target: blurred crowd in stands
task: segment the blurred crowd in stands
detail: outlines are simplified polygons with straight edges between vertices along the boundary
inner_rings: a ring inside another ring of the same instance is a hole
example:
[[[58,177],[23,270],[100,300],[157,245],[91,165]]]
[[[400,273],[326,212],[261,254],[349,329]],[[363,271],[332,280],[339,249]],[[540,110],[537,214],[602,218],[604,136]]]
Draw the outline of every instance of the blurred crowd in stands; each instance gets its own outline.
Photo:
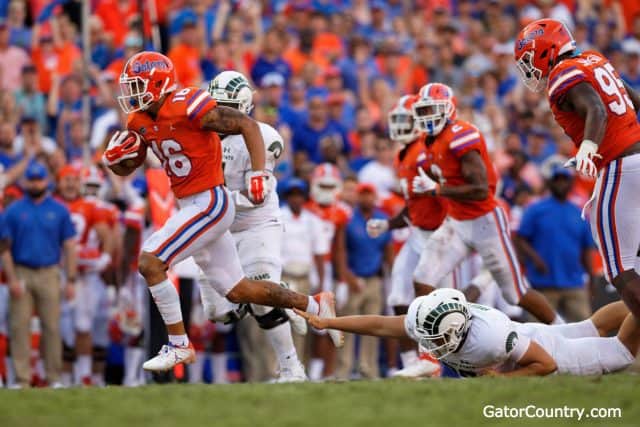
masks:
[[[284,137],[285,147],[277,171],[283,203],[296,188],[305,196],[314,167],[325,162],[335,165],[343,177],[343,200],[355,209],[364,193],[376,195],[377,204],[391,217],[403,203],[392,166],[398,147],[387,138],[387,113],[401,94],[415,93],[428,81],[449,84],[456,93],[458,116],[475,124],[483,133],[502,179],[498,192],[510,207],[513,230],[517,228],[530,203],[543,196],[554,175],[545,172],[542,164],[553,155],[572,156],[574,146],[555,123],[543,93],[528,92],[516,76],[512,41],[520,28],[536,18],[549,17],[563,20],[572,31],[581,50],[595,49],[605,54],[622,76],[635,89],[640,91],[640,3],[636,0],[269,0],[91,0],[91,15],[88,23],[90,63],[83,61],[81,0],[12,0],[0,2],[0,180],[5,208],[25,191],[24,174],[34,161],[46,165],[52,192],[66,166],[96,166],[100,175],[98,196],[116,206],[123,218],[130,208],[147,205],[144,228],[150,229],[157,220],[150,211],[149,176],[160,165],[151,158],[134,176],[122,179],[107,172],[100,164],[102,150],[114,131],[123,128],[125,117],[117,105],[118,77],[128,56],[148,48],[165,52],[176,66],[180,84],[205,87],[218,72],[234,69],[249,77],[255,89],[253,117],[274,126]],[[235,347],[229,330],[212,339],[213,326],[205,326],[200,333],[216,348],[211,366],[219,371],[235,365],[218,355]],[[593,183],[569,176],[571,189],[567,197],[580,208],[589,197]],[[112,326],[108,344],[137,341],[116,328]],[[385,345],[386,370],[397,367],[393,344]],[[336,374],[324,364],[311,375],[317,378]],[[244,373],[244,378],[265,381],[270,375]],[[115,366],[121,358],[114,348],[107,355]],[[242,374],[224,376],[217,381],[239,380]],[[0,363],[0,374],[6,381],[9,368]],[[0,336],[7,334],[7,325],[0,318]],[[402,233],[395,233],[394,242],[401,245]],[[378,376],[377,367],[362,375]],[[171,195],[160,188],[158,198]],[[385,310],[381,302],[373,310]],[[90,101],[82,107],[85,93]],[[528,234],[536,234],[528,223]],[[538,265],[541,271],[552,266]],[[139,383],[137,376],[129,385]]]

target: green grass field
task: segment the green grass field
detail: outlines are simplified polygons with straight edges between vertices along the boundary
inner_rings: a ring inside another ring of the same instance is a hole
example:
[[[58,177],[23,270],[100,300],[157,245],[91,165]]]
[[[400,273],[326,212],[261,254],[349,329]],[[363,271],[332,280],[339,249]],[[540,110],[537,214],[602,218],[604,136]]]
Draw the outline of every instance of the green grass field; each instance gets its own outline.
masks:
[[[305,426],[367,426],[435,426],[556,426],[573,425],[640,426],[640,376],[621,374],[598,378],[559,377],[513,379],[491,378],[460,380],[402,381],[398,380],[288,385],[246,384],[223,386],[189,385],[150,386],[134,389],[121,388],[50,390],[43,389],[0,392],[0,427],[51,427],[100,427],[143,426],[166,427]],[[581,408],[618,407],[622,409],[622,418],[588,419],[491,419],[483,417],[484,405],[520,407],[535,405],[539,407],[557,407],[568,406]]]

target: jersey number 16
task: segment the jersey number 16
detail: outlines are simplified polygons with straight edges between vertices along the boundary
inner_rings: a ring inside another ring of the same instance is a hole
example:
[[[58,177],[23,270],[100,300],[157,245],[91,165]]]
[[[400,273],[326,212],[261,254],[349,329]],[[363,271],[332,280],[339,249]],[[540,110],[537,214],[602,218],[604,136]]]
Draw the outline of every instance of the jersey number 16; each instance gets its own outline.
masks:
[[[186,177],[191,171],[192,167],[191,162],[188,157],[184,155],[182,146],[176,141],[172,139],[166,139],[159,142],[153,140],[150,145],[154,153],[161,162],[164,169],[168,172],[177,177]]]

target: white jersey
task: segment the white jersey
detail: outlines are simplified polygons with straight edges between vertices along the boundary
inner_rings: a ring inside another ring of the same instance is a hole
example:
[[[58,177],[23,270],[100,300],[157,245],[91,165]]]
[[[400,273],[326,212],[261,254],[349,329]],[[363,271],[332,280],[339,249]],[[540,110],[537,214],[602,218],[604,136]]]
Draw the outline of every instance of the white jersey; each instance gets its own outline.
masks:
[[[222,138],[223,156],[223,168],[226,187],[232,192],[247,192],[245,176],[251,169],[251,160],[242,135],[229,135]],[[268,194],[264,203],[256,207],[247,208],[236,204],[236,214],[230,232],[236,232],[246,230],[254,226],[272,222],[279,222],[279,200],[275,190]],[[258,122],[265,145],[266,159],[265,168],[273,173],[277,161],[284,151],[284,142],[280,134],[272,127],[262,122]]]
[[[503,313],[495,309],[477,304],[469,304],[471,315],[471,324],[459,350],[444,357],[441,361],[458,372],[462,376],[476,376],[491,368],[504,372],[511,371],[517,368],[517,363],[527,351],[532,340],[544,349],[556,362],[557,372],[562,374],[585,375],[603,374],[623,369],[631,364],[634,358],[617,337],[599,337],[598,332],[589,319],[581,322],[562,325],[546,325],[538,323],[523,323],[512,321]],[[405,319],[405,328],[408,335],[418,342],[415,326],[409,319],[415,319],[415,315],[409,313]]]

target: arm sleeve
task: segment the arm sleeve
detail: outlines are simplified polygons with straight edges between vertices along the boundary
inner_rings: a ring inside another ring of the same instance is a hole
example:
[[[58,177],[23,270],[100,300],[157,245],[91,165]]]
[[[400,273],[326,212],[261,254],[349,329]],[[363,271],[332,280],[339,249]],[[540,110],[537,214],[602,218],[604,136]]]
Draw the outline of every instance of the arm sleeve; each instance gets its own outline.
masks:
[[[479,130],[473,127],[467,127],[454,134],[453,135],[449,144],[449,149],[456,158],[460,158],[470,151],[476,150],[481,151],[485,149],[483,140]]]
[[[534,228],[534,219],[535,215],[531,206],[526,209],[521,220],[517,233],[524,238],[529,239],[533,236],[535,231]]]
[[[582,245],[583,249],[589,249],[596,248],[595,242],[594,242],[590,227],[586,221],[583,221],[583,228]]]
[[[571,88],[580,83],[587,80],[587,75],[583,69],[577,65],[577,64],[574,60],[572,65],[563,67],[551,73],[549,80],[548,88],[549,99],[551,103],[559,102],[567,93]]]
[[[69,211],[66,207],[63,207],[63,213],[61,223],[61,243],[67,240],[76,236],[76,232],[75,227],[71,218],[71,215]]]
[[[196,123],[200,126],[200,122],[203,116],[216,107],[217,103],[208,93],[206,90],[202,89],[191,88],[189,92],[186,94],[185,103],[185,113],[189,120]],[[180,102],[173,98],[172,101]]]
[[[311,228],[312,250],[314,255],[324,255],[329,253],[330,247],[330,242],[329,233],[325,232],[325,227],[321,219],[314,215],[310,214],[311,219],[310,224],[311,224]]]
[[[266,152],[266,168],[272,172],[274,171],[278,160],[284,152],[284,142],[282,136],[272,127],[261,124],[262,136],[265,144]]]

